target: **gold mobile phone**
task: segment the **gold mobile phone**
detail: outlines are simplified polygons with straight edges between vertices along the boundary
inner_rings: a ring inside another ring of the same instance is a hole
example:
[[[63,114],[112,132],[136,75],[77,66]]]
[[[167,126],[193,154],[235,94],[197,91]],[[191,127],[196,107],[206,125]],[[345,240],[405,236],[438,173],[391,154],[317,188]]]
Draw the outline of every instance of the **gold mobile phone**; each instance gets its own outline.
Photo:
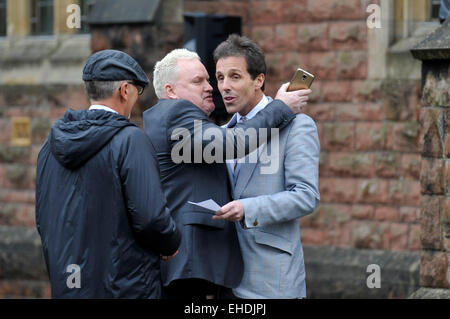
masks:
[[[288,92],[303,89],[309,89],[314,79],[314,75],[300,68],[298,68],[293,77],[287,89]]]

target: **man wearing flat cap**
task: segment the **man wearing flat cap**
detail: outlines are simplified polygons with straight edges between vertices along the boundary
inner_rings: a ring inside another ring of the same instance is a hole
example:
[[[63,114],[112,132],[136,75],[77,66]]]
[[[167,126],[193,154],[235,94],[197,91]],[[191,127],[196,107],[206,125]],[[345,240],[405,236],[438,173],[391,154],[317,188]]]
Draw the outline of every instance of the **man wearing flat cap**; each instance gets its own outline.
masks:
[[[54,124],[38,156],[36,180],[36,225],[42,241],[43,252],[51,284],[52,298],[161,298],[160,259],[162,255],[166,261],[176,254],[181,236],[166,204],[160,181],[158,164],[153,146],[143,131],[128,121],[132,109],[149,80],[139,64],[130,56],[120,51],[106,50],[93,54],[88,60],[83,71],[83,79],[92,105],[86,110],[76,111],[69,109],[63,117]]]

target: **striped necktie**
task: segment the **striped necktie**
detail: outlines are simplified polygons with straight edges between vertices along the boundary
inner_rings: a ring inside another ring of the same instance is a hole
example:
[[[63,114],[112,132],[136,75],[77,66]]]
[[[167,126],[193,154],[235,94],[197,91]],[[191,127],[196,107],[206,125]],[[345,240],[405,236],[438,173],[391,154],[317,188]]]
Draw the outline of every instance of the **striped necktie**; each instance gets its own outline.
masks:
[[[234,169],[233,173],[234,181],[234,185],[236,185],[236,184],[240,169],[240,165],[238,165],[238,161],[237,157],[234,161]],[[241,123],[245,123],[247,120],[248,119],[244,116],[240,118],[239,122]]]

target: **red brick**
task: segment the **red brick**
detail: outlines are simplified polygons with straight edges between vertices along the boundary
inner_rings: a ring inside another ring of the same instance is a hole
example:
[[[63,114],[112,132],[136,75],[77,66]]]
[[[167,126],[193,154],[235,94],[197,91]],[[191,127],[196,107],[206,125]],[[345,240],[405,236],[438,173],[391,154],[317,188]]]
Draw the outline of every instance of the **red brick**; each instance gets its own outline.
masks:
[[[397,222],[399,219],[399,212],[398,208],[394,207],[386,206],[380,206],[375,209],[375,219],[379,221],[384,221]]]
[[[306,107],[303,108],[302,111],[304,114],[308,115],[315,121],[329,121],[334,120],[335,116],[336,110],[335,104],[331,103],[316,103],[318,104],[311,105],[311,104]]]
[[[264,1],[251,1],[249,6],[247,2],[250,22],[254,25],[262,25],[279,24],[283,22],[283,15],[284,11],[283,7],[285,4],[281,1],[269,0]],[[220,2],[219,5],[223,3],[224,2]]]
[[[330,174],[337,176],[371,177],[375,176],[374,175],[374,158],[373,154],[365,153],[348,153],[334,152],[329,154],[329,170]]]
[[[390,249],[393,250],[408,250],[408,225],[406,224],[396,223],[392,223],[390,226]]]
[[[337,54],[337,79],[365,79],[367,76],[367,53],[364,51],[342,51]]]
[[[448,266],[449,262],[448,259],[447,252],[422,251],[421,257],[420,274],[420,286],[423,287],[440,288],[444,288],[448,289],[450,286],[448,280]]]
[[[319,166],[319,176],[320,178],[327,177],[331,175],[329,171],[329,167],[328,152],[322,152],[320,153]]]
[[[288,51],[283,54],[283,64],[277,67],[281,68],[281,78],[286,82],[290,81],[299,67],[305,69],[305,65],[309,65],[309,54],[296,52],[297,51]]]
[[[330,40],[332,49],[343,50],[367,50],[367,27],[365,21],[361,22],[340,22],[330,23]]]
[[[254,41],[259,45],[265,54],[276,51],[275,34],[274,26],[272,25],[263,25],[259,26],[260,25],[252,27],[251,32],[252,35],[251,38]]]
[[[36,166],[37,164],[38,155],[40,151],[42,146],[34,144],[35,145],[31,145],[31,150],[29,159],[27,163],[33,166]]]
[[[420,179],[421,162],[422,158],[420,154],[402,154],[401,165],[401,170],[400,174],[406,178]]]
[[[0,280],[0,299],[7,298],[21,299],[28,298],[44,298],[48,299],[51,298],[51,287],[49,281],[41,281],[19,280],[12,280],[9,279],[5,280]]]
[[[349,178],[322,178],[319,185],[320,189],[321,199],[324,203],[328,202],[343,203],[351,203],[355,200],[356,190],[356,180]]]
[[[1,164],[0,167],[0,188],[12,188],[12,185],[10,181],[7,176],[7,165]]]
[[[378,103],[366,104],[347,103],[343,103],[336,106],[336,119],[340,121],[352,121],[356,120],[371,121],[380,121],[384,119],[384,109],[382,105]]]
[[[84,85],[80,85],[78,86],[71,86],[66,89],[59,91],[53,96],[56,106],[63,106],[67,108],[71,108],[76,110],[83,109],[87,109],[90,103],[85,91]]]
[[[354,123],[325,123],[322,127],[323,133],[322,131],[321,148],[322,150],[339,151],[352,151],[354,148]]]
[[[297,24],[281,24],[275,26],[275,44],[278,51],[297,50],[297,44],[294,40],[297,35]]]
[[[385,123],[380,123],[362,122],[356,124],[356,150],[383,150],[387,148],[389,135],[391,129],[389,125]]]
[[[11,119],[7,118],[0,118],[0,144],[9,144],[11,140],[11,131],[12,130],[11,123]]]
[[[419,145],[420,127],[418,122],[407,122],[403,123],[395,123],[393,126],[393,150],[397,151],[406,152],[420,152]]]
[[[400,170],[400,163],[401,155],[397,153],[391,152],[383,152],[375,154],[375,172],[378,177],[387,177],[385,178],[394,177],[398,177]]]
[[[334,227],[330,229],[327,233],[327,234],[329,238],[329,245],[337,247],[350,247],[352,243],[351,242],[351,223],[349,222],[345,222],[347,223],[340,224],[339,227]]]
[[[376,203],[380,204],[383,203],[387,203],[389,199],[388,189],[388,183],[386,180],[376,179],[361,179],[357,181],[357,194],[356,203]]]
[[[417,251],[422,250],[421,242],[420,238],[421,228],[420,230],[420,225],[409,225],[409,229],[408,246],[409,250],[412,250]]]
[[[362,11],[361,6],[360,0],[341,1],[337,0],[308,0],[308,11],[311,16],[313,20],[323,20],[334,19],[338,20],[343,19],[361,19],[365,17]]]
[[[16,226],[27,227],[35,227],[35,208],[34,204],[19,204],[16,203],[12,204],[0,204],[0,225]]]
[[[324,81],[321,94],[324,100],[324,101],[341,102],[347,102],[351,101],[352,97],[351,88],[351,82],[347,81]]]
[[[313,213],[303,217],[300,219],[301,225],[301,227],[322,229],[325,227],[324,222],[323,214],[324,207],[328,204],[321,203],[316,209]]]
[[[270,79],[266,84],[268,84],[273,81],[277,79],[277,80],[280,79],[283,74],[283,70],[280,66],[284,65],[284,56],[281,52],[277,52],[275,53],[270,53],[265,55],[266,59],[267,71],[267,78]],[[289,82],[291,78],[287,79],[282,79],[283,83],[288,82]]]
[[[328,25],[327,23],[316,23],[312,24],[302,24],[298,26],[297,31],[296,37],[297,47],[299,51],[311,53],[309,52],[314,51],[324,51],[329,50]]]
[[[322,78],[328,80],[336,80],[336,57],[334,52],[310,52],[310,57],[308,69],[314,70],[314,75],[318,78]]]
[[[421,162],[421,171],[420,176],[421,192],[424,194],[444,194],[445,188],[446,175],[446,171],[445,160],[441,159],[426,158],[424,157]]]
[[[352,221],[352,247],[366,249],[389,249],[389,223],[366,221]]]
[[[354,102],[373,102],[380,103],[380,96],[383,96],[385,93],[382,87],[384,81],[378,80],[371,80],[367,79],[363,81],[361,80],[356,80],[352,81],[352,92],[354,92]]]
[[[25,203],[34,204],[35,200],[35,191],[31,190],[18,190],[4,189],[0,189],[0,201],[6,203]]]
[[[374,215],[375,208],[371,205],[353,205],[352,208],[351,214],[352,218],[357,219],[361,219],[365,220],[372,219]]]
[[[405,223],[418,223],[420,219],[420,208],[418,207],[401,207],[399,211],[399,221]]]
[[[289,23],[294,23],[305,22],[310,20],[310,16],[307,10],[307,0],[288,0],[286,1],[281,1],[281,5],[282,21]]]
[[[318,103],[322,98],[322,82],[319,80],[314,80],[314,81],[310,89],[312,90],[312,92],[309,97],[308,103]]]
[[[302,244],[307,245],[326,245],[325,239],[325,231],[316,229],[305,228],[300,230]]]
[[[420,189],[420,181],[414,180],[401,178],[397,180],[389,180],[389,195],[390,203],[401,205],[420,206],[420,201],[422,196]]]

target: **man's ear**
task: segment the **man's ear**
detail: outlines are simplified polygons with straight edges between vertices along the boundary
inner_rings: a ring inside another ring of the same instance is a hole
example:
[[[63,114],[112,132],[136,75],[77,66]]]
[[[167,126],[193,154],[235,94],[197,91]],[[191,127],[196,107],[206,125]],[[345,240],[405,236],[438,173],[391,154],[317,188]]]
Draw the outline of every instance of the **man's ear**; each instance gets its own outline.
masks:
[[[257,90],[261,89],[264,84],[265,79],[265,75],[262,73],[260,74],[256,77],[254,81],[255,85],[255,89]]]
[[[165,92],[168,99],[178,99],[178,97],[176,93],[175,92],[174,86],[171,84],[167,83],[166,85],[165,83]]]
[[[122,99],[126,101],[128,100],[129,88],[129,84],[127,82],[123,82],[119,87],[121,89],[118,89],[119,93],[119,94],[121,98]]]

